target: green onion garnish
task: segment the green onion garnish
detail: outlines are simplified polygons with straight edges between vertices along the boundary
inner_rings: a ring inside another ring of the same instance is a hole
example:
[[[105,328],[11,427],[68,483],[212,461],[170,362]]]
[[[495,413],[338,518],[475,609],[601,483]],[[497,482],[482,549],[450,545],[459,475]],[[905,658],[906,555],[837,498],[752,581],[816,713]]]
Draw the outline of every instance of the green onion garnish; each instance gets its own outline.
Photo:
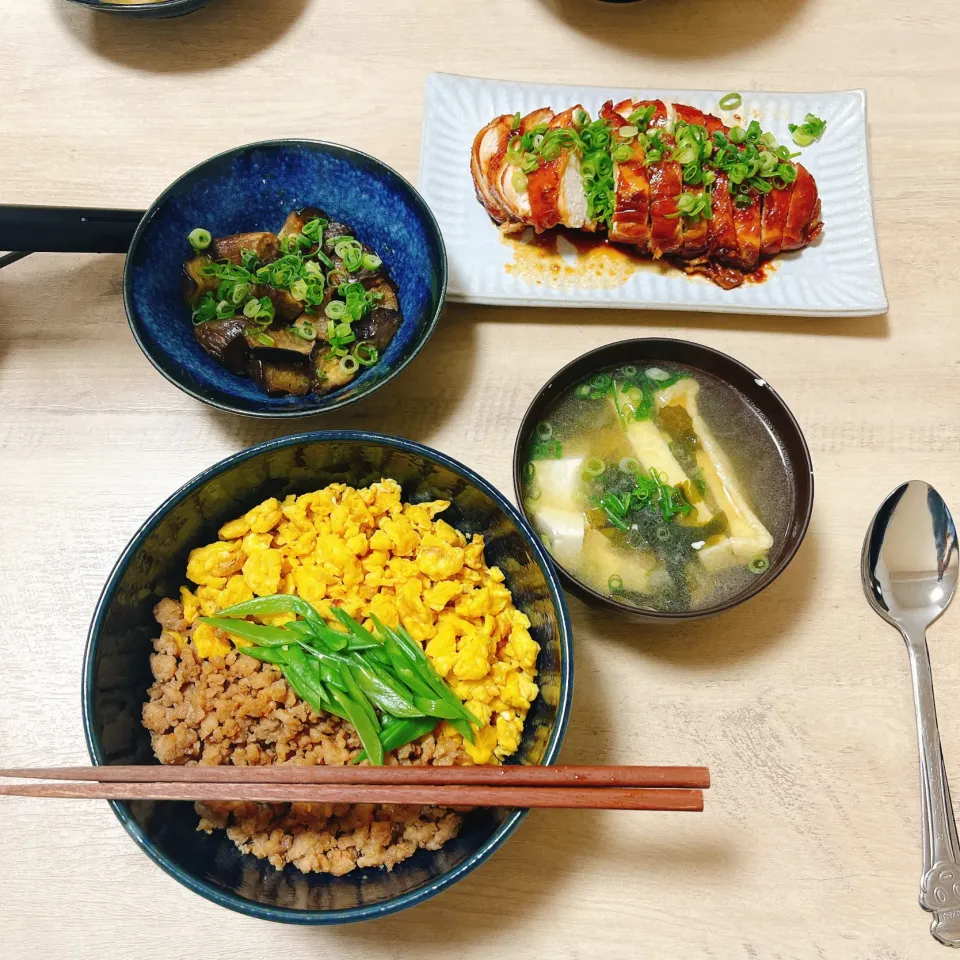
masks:
[[[604,473],[606,469],[606,465],[604,461],[597,457],[590,457],[585,460],[583,466],[583,472],[587,477],[592,478],[598,477]]]
[[[382,262],[381,258],[375,254],[366,252],[363,252],[361,259],[361,264],[364,269],[371,271],[376,271],[381,266]]]
[[[736,92],[730,92],[719,100],[719,105],[722,110],[732,110],[741,106],[743,101],[741,95]]]
[[[766,557],[757,557],[750,561],[747,566],[749,571],[757,575],[761,574],[769,568],[769,561]]]
[[[790,124],[788,128],[795,143],[801,147],[808,147],[822,136],[826,127],[826,122],[808,112],[802,125]]]
[[[265,333],[261,332],[256,335],[257,341],[262,344],[268,346],[272,346],[275,344],[275,340],[271,337]]]
[[[340,369],[345,373],[352,374],[359,368],[359,363],[356,357],[348,354],[340,359]]]
[[[329,319],[334,320],[342,320],[347,314],[347,306],[343,301],[331,300],[324,308],[324,312]]]
[[[196,228],[189,233],[188,237],[188,241],[195,251],[199,252],[209,247],[212,242],[212,235],[208,230],[201,228]]]
[[[587,383],[581,383],[574,389],[574,396],[579,399],[589,399],[591,392],[591,386]]]
[[[622,578],[618,575],[615,574],[610,576],[607,583],[608,588],[611,593],[621,593],[624,588],[624,584]]]
[[[379,352],[377,348],[374,344],[367,342],[360,342],[354,349],[354,355],[361,365],[367,367],[371,366],[377,362],[379,358]]]
[[[542,441],[547,441],[553,436],[553,428],[551,423],[547,421],[542,422],[538,423],[535,429],[536,436]]]

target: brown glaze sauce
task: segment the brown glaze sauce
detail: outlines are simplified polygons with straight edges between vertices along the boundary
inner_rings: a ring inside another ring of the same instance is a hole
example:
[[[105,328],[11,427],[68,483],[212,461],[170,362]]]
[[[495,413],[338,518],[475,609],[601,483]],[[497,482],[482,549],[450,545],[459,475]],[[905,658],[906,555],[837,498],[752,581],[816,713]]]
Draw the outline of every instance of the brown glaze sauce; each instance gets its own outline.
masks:
[[[606,289],[622,286],[639,270],[656,270],[662,274],[685,273],[689,276],[699,276],[728,290],[746,283],[763,283],[774,269],[772,261],[762,261],[752,273],[745,274],[737,270],[713,264],[693,266],[682,260],[665,258],[658,260],[633,248],[613,243],[604,236],[559,227],[538,235],[531,228],[517,234],[501,234],[502,241],[513,250],[513,261],[504,267],[508,273],[531,284],[540,286]]]

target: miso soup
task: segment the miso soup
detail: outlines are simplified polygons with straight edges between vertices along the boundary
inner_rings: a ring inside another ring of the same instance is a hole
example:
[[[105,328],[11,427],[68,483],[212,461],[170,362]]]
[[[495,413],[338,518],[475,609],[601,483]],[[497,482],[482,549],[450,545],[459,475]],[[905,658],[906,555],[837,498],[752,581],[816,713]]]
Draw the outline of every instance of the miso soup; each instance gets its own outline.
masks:
[[[611,367],[570,388],[547,412],[530,439],[524,466],[523,496],[525,509],[552,556],[572,575],[596,591],[647,610],[682,612],[721,604],[749,587],[770,568],[770,556],[785,535],[793,493],[784,455],[762,415],[736,390],[709,374],[676,365],[666,366]]]

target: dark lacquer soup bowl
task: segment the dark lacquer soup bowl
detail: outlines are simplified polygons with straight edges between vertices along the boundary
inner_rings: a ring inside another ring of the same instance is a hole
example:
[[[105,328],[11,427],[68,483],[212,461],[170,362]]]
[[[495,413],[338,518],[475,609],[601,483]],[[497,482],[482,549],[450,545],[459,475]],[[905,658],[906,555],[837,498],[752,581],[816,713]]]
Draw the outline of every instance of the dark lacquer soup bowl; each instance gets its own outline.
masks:
[[[243,145],[206,160],[177,179],[151,206],[135,232],[125,266],[124,293],[128,320],[138,344],[160,373],[191,396],[226,411],[257,417],[294,418],[336,410],[379,389],[407,366],[427,342],[438,322],[447,283],[447,261],[439,227],[424,200],[411,184],[380,160],[346,146],[310,140],[279,140]],[[236,375],[207,354],[193,336],[189,311],[180,296],[182,265],[191,253],[186,237],[196,228],[208,229],[214,237],[253,231],[278,231],[290,211],[307,206],[316,206],[355,229],[357,238],[378,252],[397,290],[403,321],[381,358],[348,384],[322,396],[268,396],[251,378]]]
[[[389,476],[401,484],[405,503],[447,498],[452,504],[442,516],[468,536],[478,532],[486,536],[485,560],[502,568],[517,607],[531,619],[531,633],[541,647],[538,663],[540,692],[529,713],[519,751],[509,762],[543,764],[556,761],[566,726],[572,695],[573,662],[571,633],[562,591],[545,551],[522,516],[496,489],[468,468],[434,450],[409,441],[371,433],[334,431],[302,434],[264,443],[219,462],[177,491],[154,512],[124,550],[106,584],[91,625],[84,664],[83,709],[85,732],[91,759],[98,764],[156,764],[148,732],[141,724],[141,709],[152,680],[148,658],[158,629],[151,612],[160,597],[175,595],[183,581],[189,550],[216,539],[219,525],[269,497],[308,492],[339,481],[359,488]],[[192,802],[113,802],[113,809],[130,835],[157,864],[190,889],[219,904],[258,918],[305,924],[334,924],[378,917],[415,905],[442,891],[487,859],[517,827],[524,812],[505,809],[480,809],[467,816],[459,836],[434,853],[423,849],[391,870],[359,869],[340,877],[301,873],[292,865],[279,872],[265,860],[242,854],[223,832],[201,833]]]
[[[602,591],[571,567],[552,557],[565,588],[588,604],[644,623],[671,622],[707,617],[731,609],[764,591],[790,565],[806,534],[812,513],[814,487],[812,461],[803,433],[787,405],[763,377],[730,356],[706,346],[678,339],[642,338],[608,344],[579,357],[557,372],[537,393],[522,420],[514,451],[514,483],[516,496],[528,520],[535,521],[527,492],[530,452],[536,433],[564,396],[603,371],[621,368],[686,368],[688,373],[705,375],[739,403],[767,453],[762,480],[764,485],[778,490],[775,512],[756,501],[753,507],[775,536],[763,569],[733,594],[691,609],[659,609]],[[723,407],[717,409],[711,426],[723,449],[736,448],[740,418],[725,423]],[[751,479],[751,462],[741,459],[738,471]]]
[[[154,0],[154,2],[126,3],[112,3],[107,0],[71,0],[71,2],[80,4],[102,12],[125,15],[141,18],[161,19],[178,17],[195,11],[206,5],[210,0]]]

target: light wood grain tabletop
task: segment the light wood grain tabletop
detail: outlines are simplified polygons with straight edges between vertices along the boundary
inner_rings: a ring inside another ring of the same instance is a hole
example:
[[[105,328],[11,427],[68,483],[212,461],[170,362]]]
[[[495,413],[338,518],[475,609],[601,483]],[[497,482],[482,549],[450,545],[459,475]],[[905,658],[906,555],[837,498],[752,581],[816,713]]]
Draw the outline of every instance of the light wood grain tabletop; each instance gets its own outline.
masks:
[[[679,335],[729,352],[766,376],[792,407],[813,449],[818,496],[809,537],[788,572],[757,600],[716,620],[666,629],[626,626],[570,600],[576,639],[575,701],[563,761],[708,763],[715,782],[704,815],[536,812],[487,864],[430,903],[381,921],[334,929],[286,927],[237,916],[192,894],[149,862],[104,803],[4,799],[0,813],[0,957],[84,960],[236,960],[283,957],[319,960],[650,958],[654,960],[900,960],[943,956],[917,903],[920,862],[919,783],[907,656],[900,638],[870,612],[860,592],[857,561],[863,532],[880,499],[902,479],[925,477],[960,511],[960,270],[956,250],[960,203],[960,72],[955,61],[960,12],[953,0],[653,0],[614,8],[589,0],[219,0],[180,22],[148,22],[101,15],[60,0],[0,0],[0,202],[145,207],[175,176],[209,155],[242,142],[285,135],[325,138],[361,147],[416,179],[424,78],[431,69],[520,80],[721,89],[867,89],[873,188],[890,315],[852,320],[448,307],[437,332],[414,365],[379,394],[342,412],[293,425],[246,420],[216,412],[180,393],[151,368],[130,336],[121,303],[121,256],[36,255],[0,272],[0,759],[3,765],[84,763],[79,676],[86,631],[100,589],[118,553],[148,513],[179,485],[226,454],[297,428],[365,427],[426,442],[465,462],[507,492],[514,430],[533,393],[557,367],[596,345],[631,335]],[[953,607],[930,635],[947,763],[960,794],[960,606]]]

